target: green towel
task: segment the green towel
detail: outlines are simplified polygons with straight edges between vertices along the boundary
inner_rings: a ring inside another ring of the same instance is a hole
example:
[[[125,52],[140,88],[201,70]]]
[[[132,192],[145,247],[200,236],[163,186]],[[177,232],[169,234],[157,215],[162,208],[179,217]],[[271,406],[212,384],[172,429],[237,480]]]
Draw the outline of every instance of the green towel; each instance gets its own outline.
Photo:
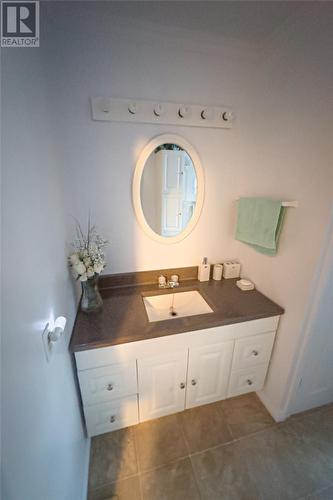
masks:
[[[285,210],[282,206],[283,202],[260,198],[241,198],[238,203],[238,210],[236,234],[235,238],[253,247],[257,251],[267,255],[276,255],[278,242],[281,231]]]

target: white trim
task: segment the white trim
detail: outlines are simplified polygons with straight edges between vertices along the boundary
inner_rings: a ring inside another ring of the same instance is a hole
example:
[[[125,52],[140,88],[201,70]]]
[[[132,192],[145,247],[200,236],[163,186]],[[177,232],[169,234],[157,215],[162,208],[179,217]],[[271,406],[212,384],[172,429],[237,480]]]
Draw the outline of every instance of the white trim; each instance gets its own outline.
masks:
[[[333,208],[332,206],[329,225],[325,237],[322,251],[319,260],[319,264],[315,276],[308,303],[310,306],[305,309],[308,311],[302,324],[299,341],[293,358],[292,369],[289,379],[290,381],[289,389],[286,394],[284,409],[283,413],[287,416],[293,414],[292,400],[299,383],[299,378],[301,374],[306,350],[312,331],[312,325],[318,310],[320,298],[320,292],[325,284],[329,269],[332,264],[333,246]]]
[[[267,395],[263,389],[262,391],[258,392],[257,391],[257,395],[263,404],[276,422],[280,422],[285,420],[287,416],[286,412],[279,409]]]
[[[185,238],[191,233],[198,222],[202,211],[204,199],[204,174],[199,156],[193,146],[186,140],[180,136],[173,134],[163,134],[153,138],[143,149],[139,156],[133,176],[132,193],[133,205],[137,220],[142,230],[151,238],[159,243],[168,244],[172,244],[177,243]],[[169,237],[164,237],[154,232],[146,221],[141,204],[140,187],[142,174],[147,160],[150,155],[157,147],[164,143],[173,143],[178,145],[182,148],[187,151],[192,160],[196,172],[197,180],[197,197],[195,211],[188,225],[182,232],[175,236]]]
[[[156,101],[131,98],[119,98],[100,96],[91,97],[92,115],[92,119],[96,121],[106,121],[125,122],[135,124],[141,123],[150,124],[208,128],[231,129],[234,121],[234,114],[231,107],[217,104],[213,105],[178,102],[173,102],[161,100]],[[180,115],[182,108],[187,108],[185,114]],[[206,116],[202,114],[207,112]]]

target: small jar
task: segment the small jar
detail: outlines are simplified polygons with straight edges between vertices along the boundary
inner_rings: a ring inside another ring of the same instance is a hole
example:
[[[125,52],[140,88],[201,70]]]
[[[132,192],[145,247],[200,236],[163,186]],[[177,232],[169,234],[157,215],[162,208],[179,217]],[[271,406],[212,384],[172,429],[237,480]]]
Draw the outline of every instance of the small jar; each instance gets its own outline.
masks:
[[[223,264],[214,264],[213,271],[213,279],[218,281],[222,279]]]

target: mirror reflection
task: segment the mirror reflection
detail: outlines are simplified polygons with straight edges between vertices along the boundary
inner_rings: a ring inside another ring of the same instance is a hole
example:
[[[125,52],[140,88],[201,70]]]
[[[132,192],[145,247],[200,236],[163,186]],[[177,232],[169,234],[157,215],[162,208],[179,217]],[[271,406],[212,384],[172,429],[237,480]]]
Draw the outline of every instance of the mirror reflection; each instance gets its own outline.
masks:
[[[179,234],[185,229],[194,214],[197,197],[197,178],[195,169],[190,156],[185,150],[176,144],[169,144],[165,143],[157,147],[150,155],[145,164],[141,180],[140,192],[142,209],[146,220],[152,230],[159,235],[166,237],[171,237]]]

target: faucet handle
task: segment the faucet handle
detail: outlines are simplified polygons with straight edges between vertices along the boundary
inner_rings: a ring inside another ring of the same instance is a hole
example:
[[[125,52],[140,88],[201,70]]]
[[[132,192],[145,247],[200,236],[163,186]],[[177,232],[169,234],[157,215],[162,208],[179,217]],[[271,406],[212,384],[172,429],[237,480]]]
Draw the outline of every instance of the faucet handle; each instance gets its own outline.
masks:
[[[175,274],[173,275],[171,275],[169,282],[170,287],[174,288],[179,286],[179,276]]]
[[[166,287],[167,283],[166,277],[162,274],[158,277],[158,284],[160,288],[162,288]]]

